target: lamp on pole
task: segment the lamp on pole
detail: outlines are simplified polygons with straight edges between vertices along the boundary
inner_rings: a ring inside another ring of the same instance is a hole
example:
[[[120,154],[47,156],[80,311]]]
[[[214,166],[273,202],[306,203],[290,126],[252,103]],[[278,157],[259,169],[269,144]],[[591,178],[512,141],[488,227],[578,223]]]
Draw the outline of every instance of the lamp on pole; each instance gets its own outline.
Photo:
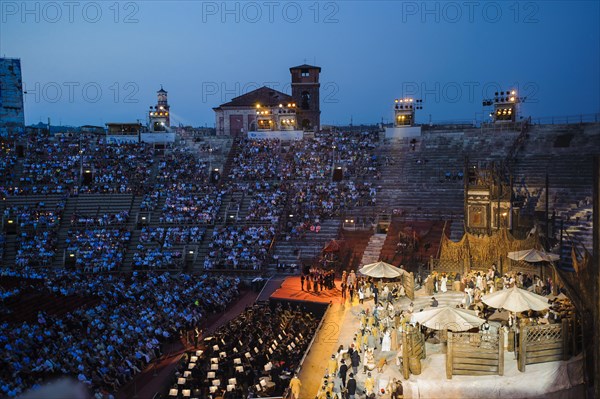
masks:
[[[81,191],[81,187],[83,184],[83,157],[82,138],[82,133],[80,130],[79,135],[79,151],[80,165],[79,184],[79,188]]]
[[[336,148],[335,143],[332,147],[332,156],[331,173],[331,177],[333,178],[335,167],[335,152]]]

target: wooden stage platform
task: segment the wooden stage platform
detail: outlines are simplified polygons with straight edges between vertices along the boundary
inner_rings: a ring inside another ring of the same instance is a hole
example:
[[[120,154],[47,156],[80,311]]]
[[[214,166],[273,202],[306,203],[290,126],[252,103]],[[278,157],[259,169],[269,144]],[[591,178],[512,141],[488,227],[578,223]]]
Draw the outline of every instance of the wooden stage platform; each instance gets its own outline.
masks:
[[[341,280],[336,280],[335,283],[336,288],[317,292],[302,290],[299,276],[289,276],[281,284],[268,298],[283,300],[304,301],[322,303],[341,303],[342,301],[340,286],[341,284]]]

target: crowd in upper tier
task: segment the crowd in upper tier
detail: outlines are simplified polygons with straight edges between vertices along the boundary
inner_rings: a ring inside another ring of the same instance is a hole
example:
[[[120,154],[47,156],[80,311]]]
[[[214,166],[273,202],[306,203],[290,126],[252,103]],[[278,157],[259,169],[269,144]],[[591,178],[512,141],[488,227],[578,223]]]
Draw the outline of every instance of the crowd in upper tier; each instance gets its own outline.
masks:
[[[85,133],[57,136],[41,133],[27,135],[14,140],[3,139],[0,146],[4,156],[0,162],[0,193],[11,198],[11,206],[6,207],[3,217],[18,220],[19,241],[16,245],[16,261],[20,266],[31,265],[66,264],[89,271],[113,271],[129,265],[139,268],[181,267],[180,256],[186,245],[201,245],[208,240],[206,259],[200,259],[206,269],[233,269],[260,270],[269,257],[272,239],[279,237],[301,237],[308,228],[355,207],[376,204],[377,188],[371,181],[378,176],[378,160],[372,154],[378,139],[377,134],[329,133],[297,141],[235,139],[223,183],[211,181],[212,152],[204,148],[169,145],[161,152],[146,144],[105,144],[102,137]],[[131,208],[110,208],[110,201],[95,213],[76,205],[68,213],[69,220],[61,222],[65,201],[58,205],[20,206],[18,197],[36,194],[58,194],[67,201],[87,193],[119,193],[132,195]],[[332,182],[333,167],[343,169],[343,180]],[[139,242],[129,242],[133,232],[142,228]],[[71,229],[59,239],[58,232],[67,222]],[[16,156],[16,146],[22,146],[23,157]],[[236,229],[232,230],[225,224],[235,221]],[[205,234],[206,229],[214,227],[214,234]],[[127,250],[134,254],[127,258]]]

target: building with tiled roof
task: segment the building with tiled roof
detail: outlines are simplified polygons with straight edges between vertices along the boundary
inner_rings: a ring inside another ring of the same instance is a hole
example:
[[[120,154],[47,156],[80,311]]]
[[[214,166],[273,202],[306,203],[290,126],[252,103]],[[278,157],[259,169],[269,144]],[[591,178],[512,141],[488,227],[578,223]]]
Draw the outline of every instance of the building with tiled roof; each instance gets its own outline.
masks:
[[[265,86],[234,98],[229,101],[214,108],[216,121],[215,125],[217,135],[226,135],[233,136],[258,131],[281,131],[294,130],[315,131],[320,128],[320,119],[319,94],[320,86],[319,79],[320,67],[305,64],[290,68],[292,96]]]

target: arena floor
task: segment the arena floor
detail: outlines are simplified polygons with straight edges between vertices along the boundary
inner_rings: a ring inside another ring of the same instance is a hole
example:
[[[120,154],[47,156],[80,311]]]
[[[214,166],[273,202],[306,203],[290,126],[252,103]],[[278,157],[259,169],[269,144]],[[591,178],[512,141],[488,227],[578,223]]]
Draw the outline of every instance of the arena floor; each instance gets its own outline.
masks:
[[[393,360],[395,353],[376,351],[376,359],[385,356],[389,358],[388,364],[382,373],[372,372],[377,384],[385,387],[387,381],[393,377],[403,381],[405,399],[420,398],[575,398],[583,397],[583,385],[582,360],[581,356],[565,361],[528,365],[525,373],[519,372],[514,354],[505,351],[504,376],[455,376],[450,380],[446,379],[445,368],[445,345],[426,343],[427,358],[421,361],[422,372],[419,376],[411,375],[408,380],[403,380],[401,372]],[[298,277],[290,277],[284,281],[281,287],[273,293],[272,297],[294,300],[324,302],[331,302],[331,306],[325,316],[323,324],[305,361],[299,377],[302,382],[301,398],[313,399],[316,395],[324,375],[327,361],[340,345],[347,347],[359,325],[358,315],[363,308],[372,307],[373,301],[368,299],[363,305],[342,300],[338,289],[315,294],[300,290],[300,281]],[[435,294],[440,306],[459,304],[463,294],[449,291]],[[422,289],[415,294],[414,309],[427,308],[431,297]],[[356,377],[360,393],[366,376],[360,369]],[[396,305],[405,308],[411,302],[408,298],[401,298]],[[381,399],[389,398],[389,395],[377,395]],[[339,386],[339,378],[335,386]]]

